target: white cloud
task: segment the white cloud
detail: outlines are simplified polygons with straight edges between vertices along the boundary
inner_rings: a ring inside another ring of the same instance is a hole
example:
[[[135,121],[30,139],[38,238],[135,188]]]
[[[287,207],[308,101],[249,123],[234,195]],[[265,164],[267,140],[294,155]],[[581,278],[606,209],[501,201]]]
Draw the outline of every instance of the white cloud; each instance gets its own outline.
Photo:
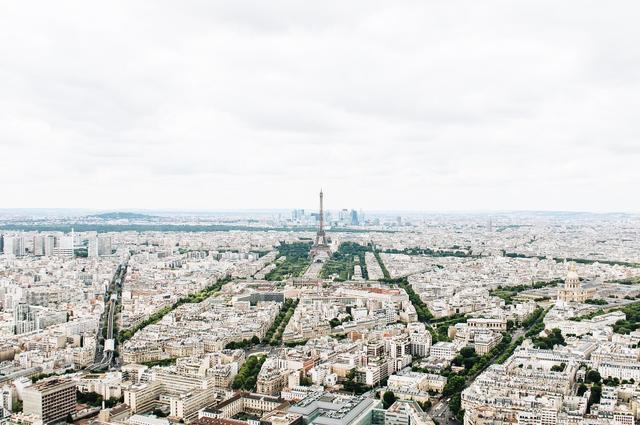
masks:
[[[0,4],[0,156],[2,163],[2,207],[185,208],[220,209],[313,206],[318,188],[324,186],[330,208],[426,210],[529,209],[640,211],[636,185],[640,178],[640,123],[636,117],[640,100],[640,52],[635,47],[640,31],[634,19],[640,7],[631,1],[607,5],[588,1],[378,2],[366,1],[309,3],[296,1],[178,2],[7,1]]]

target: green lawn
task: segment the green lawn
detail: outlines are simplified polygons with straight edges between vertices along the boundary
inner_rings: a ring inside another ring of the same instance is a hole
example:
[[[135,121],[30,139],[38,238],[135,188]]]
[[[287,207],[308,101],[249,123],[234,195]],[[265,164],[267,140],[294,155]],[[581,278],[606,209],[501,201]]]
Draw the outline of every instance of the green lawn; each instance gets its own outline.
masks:
[[[309,258],[309,254],[312,244],[309,242],[297,242],[295,243],[281,243],[278,248],[278,253],[276,261],[276,268],[268,273],[265,278],[270,281],[279,281],[284,280],[290,277],[297,277],[301,276],[310,264]]]

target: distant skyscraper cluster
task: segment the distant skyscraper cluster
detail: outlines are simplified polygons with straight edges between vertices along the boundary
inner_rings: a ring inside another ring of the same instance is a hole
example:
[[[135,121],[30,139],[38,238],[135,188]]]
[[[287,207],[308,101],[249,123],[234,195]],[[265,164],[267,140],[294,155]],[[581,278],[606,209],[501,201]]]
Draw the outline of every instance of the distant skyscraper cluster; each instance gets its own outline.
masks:
[[[337,215],[332,214],[330,211],[323,211],[323,221],[328,224],[340,226],[356,226],[364,224],[364,212],[355,210],[343,209],[338,211]],[[315,225],[321,220],[318,212],[305,213],[305,209],[294,209],[291,213],[291,220],[296,223],[303,224]]]
[[[362,211],[359,212],[353,209],[349,211],[348,209],[342,209],[338,215],[338,223],[344,225],[359,225],[363,223],[363,215]]]
[[[293,222],[298,222],[304,219],[305,217],[305,210],[303,209],[294,209],[292,212],[291,217]]]

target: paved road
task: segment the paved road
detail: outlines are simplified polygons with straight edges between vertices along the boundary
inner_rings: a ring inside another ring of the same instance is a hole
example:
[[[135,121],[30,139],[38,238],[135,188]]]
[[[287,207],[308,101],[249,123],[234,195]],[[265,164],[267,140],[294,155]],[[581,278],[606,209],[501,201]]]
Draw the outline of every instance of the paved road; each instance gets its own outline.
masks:
[[[114,337],[114,320],[115,314],[117,307],[117,300],[112,299],[109,302],[108,325],[107,323],[107,339],[113,339]]]
[[[278,348],[268,345],[258,344],[246,350],[246,354],[247,356],[251,354],[259,353],[263,353],[270,354],[274,348]]]
[[[449,409],[448,404],[451,398],[447,398],[440,401],[434,405],[430,412],[433,419],[437,420],[440,425],[449,425],[460,424],[453,416]]]
[[[322,263],[312,262],[307,269],[303,275],[303,277],[308,278],[318,278],[324,264],[325,263]]]
[[[99,371],[109,368],[112,364],[114,360],[114,355],[113,351],[105,349],[104,345],[99,342],[103,333],[104,326],[106,325],[106,336],[105,341],[115,339],[115,330],[114,326],[115,316],[117,312],[117,306],[120,299],[122,285],[127,269],[127,263],[121,263],[116,270],[113,277],[110,285],[105,295],[108,299],[107,306],[106,318],[101,320],[97,336],[96,358],[93,364],[86,368],[90,371]]]

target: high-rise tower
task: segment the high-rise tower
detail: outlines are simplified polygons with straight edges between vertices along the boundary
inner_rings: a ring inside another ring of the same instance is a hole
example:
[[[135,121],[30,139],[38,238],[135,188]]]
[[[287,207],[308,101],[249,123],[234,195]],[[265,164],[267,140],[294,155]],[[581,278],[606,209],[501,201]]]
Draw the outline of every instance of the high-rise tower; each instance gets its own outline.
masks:
[[[330,257],[330,249],[327,242],[326,234],[324,228],[324,218],[323,197],[323,193],[321,189],[319,196],[320,203],[319,210],[319,227],[316,235],[315,242],[310,252],[309,256],[316,262],[323,262]]]
[[[315,246],[323,245],[327,245],[325,232],[324,229],[324,222],[323,199],[323,193],[321,188],[319,196],[320,201],[319,218],[319,228],[316,237]]]

